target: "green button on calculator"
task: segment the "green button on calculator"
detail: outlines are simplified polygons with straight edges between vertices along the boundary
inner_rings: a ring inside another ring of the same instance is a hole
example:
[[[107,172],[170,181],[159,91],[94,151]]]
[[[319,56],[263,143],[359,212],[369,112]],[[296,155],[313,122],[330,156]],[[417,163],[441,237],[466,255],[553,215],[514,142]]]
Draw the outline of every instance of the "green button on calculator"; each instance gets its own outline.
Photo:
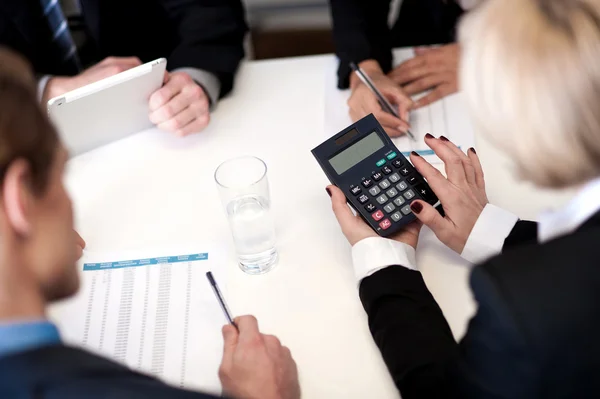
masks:
[[[380,167],[386,163],[386,160],[384,159],[380,159],[382,160],[377,161],[376,166],[379,167]]]
[[[391,160],[397,157],[397,153],[395,152],[393,152],[389,154],[388,153],[387,158],[389,160]]]

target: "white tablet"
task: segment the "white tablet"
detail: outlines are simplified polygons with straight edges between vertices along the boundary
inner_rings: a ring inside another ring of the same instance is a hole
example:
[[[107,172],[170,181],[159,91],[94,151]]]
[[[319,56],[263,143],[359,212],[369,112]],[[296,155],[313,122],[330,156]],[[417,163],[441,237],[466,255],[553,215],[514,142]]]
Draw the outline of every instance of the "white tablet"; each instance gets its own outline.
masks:
[[[149,97],[162,86],[167,62],[165,58],[161,58],[67,93],[61,96],[49,100],[47,105],[50,118],[56,126],[64,144],[72,156],[77,155],[149,128],[153,126],[149,119]]]

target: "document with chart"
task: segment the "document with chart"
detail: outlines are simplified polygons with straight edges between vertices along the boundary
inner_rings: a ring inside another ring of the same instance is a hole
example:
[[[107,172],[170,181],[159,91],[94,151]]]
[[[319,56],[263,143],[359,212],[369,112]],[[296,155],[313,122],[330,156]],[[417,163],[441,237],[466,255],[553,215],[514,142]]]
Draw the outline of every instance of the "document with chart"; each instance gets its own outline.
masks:
[[[221,328],[226,322],[205,275],[211,269],[221,285],[224,285],[223,271],[215,267],[217,252],[207,250],[198,252],[173,252],[134,257],[128,254],[85,254],[81,271],[81,290],[75,298],[57,306],[51,312],[51,316],[58,325],[64,340],[68,343],[91,351],[127,365],[132,369],[153,375],[175,386],[220,393],[220,385],[217,374],[222,354],[222,343]]]
[[[416,151],[430,162],[440,163],[439,158],[433,154],[430,148],[425,145],[423,139],[426,133],[430,133],[437,137],[444,135],[464,150],[474,146],[474,131],[460,93],[443,98],[433,103],[428,106],[412,111],[410,117],[411,131],[417,140],[413,141],[406,136],[393,139],[394,144],[408,157],[410,151]],[[325,136],[330,137],[352,124],[349,114],[347,102],[350,95],[350,90],[337,90],[337,73],[338,61],[335,57],[326,69],[325,85],[325,111],[324,120]],[[415,55],[413,49],[396,49],[394,53],[395,66]],[[414,97],[417,99],[425,94]]]

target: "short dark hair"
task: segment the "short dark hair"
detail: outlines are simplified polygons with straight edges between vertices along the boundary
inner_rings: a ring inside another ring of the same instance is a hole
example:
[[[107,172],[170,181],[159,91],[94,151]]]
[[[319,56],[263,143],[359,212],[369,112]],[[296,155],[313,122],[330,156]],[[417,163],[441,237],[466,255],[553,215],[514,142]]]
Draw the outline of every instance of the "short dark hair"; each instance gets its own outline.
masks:
[[[41,109],[37,101],[35,89],[35,82],[28,63],[11,51],[0,49],[0,184],[4,181],[5,174],[11,163],[18,159],[23,159],[28,162],[31,169],[31,188],[37,194],[44,192],[48,183],[50,170],[59,144],[59,139],[56,131],[50,122],[47,116]]]

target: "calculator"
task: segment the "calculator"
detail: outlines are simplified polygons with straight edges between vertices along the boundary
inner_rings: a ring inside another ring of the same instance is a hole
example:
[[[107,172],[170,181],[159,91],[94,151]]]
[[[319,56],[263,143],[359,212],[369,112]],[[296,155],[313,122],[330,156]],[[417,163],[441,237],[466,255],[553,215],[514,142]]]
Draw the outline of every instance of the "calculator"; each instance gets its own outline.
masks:
[[[402,230],[404,226],[416,219],[409,204],[418,198],[432,205],[437,205],[438,199],[424,179],[396,147],[374,116],[370,114],[342,131],[312,150],[312,153],[331,182],[343,191],[348,202],[379,235],[385,237],[392,235]]]

